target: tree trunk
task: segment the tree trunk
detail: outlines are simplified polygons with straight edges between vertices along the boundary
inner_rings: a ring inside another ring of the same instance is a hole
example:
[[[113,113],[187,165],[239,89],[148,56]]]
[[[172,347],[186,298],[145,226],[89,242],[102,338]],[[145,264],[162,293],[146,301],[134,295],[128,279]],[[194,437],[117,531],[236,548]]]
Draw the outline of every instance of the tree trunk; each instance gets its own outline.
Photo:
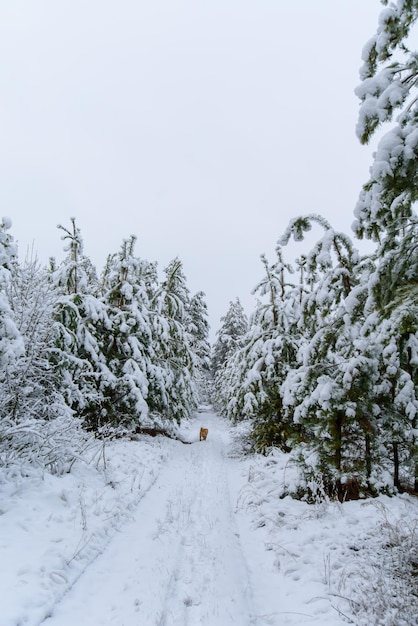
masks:
[[[371,444],[371,442],[370,433],[366,432],[365,437],[365,450],[366,472],[366,478],[368,487],[370,488],[370,482],[372,467]]]
[[[342,427],[344,419],[344,415],[340,410],[336,416],[334,423],[334,440],[335,444],[334,465],[337,471],[338,477],[336,481],[336,486],[337,496],[340,501],[342,501],[344,496],[343,489],[341,483],[342,455]]]
[[[335,431],[334,435],[335,439],[335,467],[339,473],[341,472],[342,460],[342,426],[344,417],[341,412],[338,412],[335,422]]]
[[[398,443],[394,441],[393,440],[392,446],[393,444],[393,451],[394,473],[394,487],[398,489],[400,488],[399,473],[399,454]]]

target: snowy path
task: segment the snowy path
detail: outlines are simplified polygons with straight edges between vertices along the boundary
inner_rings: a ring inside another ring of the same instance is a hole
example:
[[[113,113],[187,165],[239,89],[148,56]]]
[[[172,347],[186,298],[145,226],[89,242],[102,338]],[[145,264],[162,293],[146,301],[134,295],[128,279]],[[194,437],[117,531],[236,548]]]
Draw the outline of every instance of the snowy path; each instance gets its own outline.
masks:
[[[43,622],[44,626],[181,626],[227,626],[236,624],[242,626],[261,623],[254,616],[252,606],[252,593],[233,510],[236,502],[231,503],[228,479],[228,467],[232,460],[225,457],[228,444],[228,434],[223,421],[214,414],[206,413],[196,422],[196,432],[201,424],[209,428],[208,441],[200,443],[193,434],[195,441],[190,445],[180,445],[152,487],[139,504],[134,521],[124,526],[120,535],[116,536],[103,554],[96,559],[56,607],[52,615]]]
[[[89,462],[79,460],[70,473],[60,476],[34,472],[26,477],[5,468],[0,476],[0,626],[341,626],[347,622],[361,626],[417,626],[416,563],[411,541],[417,534],[418,500],[406,494],[345,503],[323,502],[313,505],[284,495],[288,484],[298,480],[297,467],[288,464],[288,456],[276,450],[267,456],[242,454],[242,439],[249,425],[235,427],[210,412],[204,412],[182,426],[183,437],[192,442],[189,446],[167,438],[141,437],[139,441],[116,440],[88,451]],[[199,443],[197,436],[201,425],[209,428],[208,441]],[[392,578],[402,554],[402,577]]]

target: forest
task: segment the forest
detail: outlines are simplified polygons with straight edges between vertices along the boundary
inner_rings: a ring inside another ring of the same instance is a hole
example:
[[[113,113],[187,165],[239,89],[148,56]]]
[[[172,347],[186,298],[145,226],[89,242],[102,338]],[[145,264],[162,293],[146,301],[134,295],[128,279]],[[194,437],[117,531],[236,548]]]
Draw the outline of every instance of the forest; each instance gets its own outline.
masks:
[[[9,230],[10,220],[3,218],[1,229],[1,272],[2,288],[0,304],[1,318],[1,388],[0,459],[3,466],[23,459],[59,473],[67,470],[89,437],[121,436],[147,429],[169,430],[169,425],[189,416],[197,405],[199,389],[203,384],[209,358],[208,329],[206,306],[202,292],[190,297],[180,259],[174,259],[165,270],[163,281],[158,281],[156,264],[141,260],[135,253],[135,236],[123,241],[119,252],[109,256],[100,279],[90,260],[83,253],[82,236],[73,218],[69,228],[59,226],[67,255],[59,266],[52,258],[48,268],[43,267],[33,258],[19,264]]]
[[[119,251],[110,255],[100,276],[84,251],[83,238],[75,219],[58,227],[65,249],[64,261],[42,267],[35,257],[19,260],[9,218],[3,218],[0,233],[0,466],[29,462],[58,474],[68,471],[90,437],[121,437],[151,430],[175,436],[175,425],[191,415],[200,402],[212,402],[219,412],[234,422],[248,420],[251,424],[249,450],[267,453],[274,447],[286,452],[301,471],[301,482],[291,495],[310,500],[329,497],[341,500],[402,491],[418,492],[418,341],[417,304],[418,286],[417,169],[418,155],[417,52],[408,48],[408,36],[418,17],[418,3],[405,1],[387,5],[381,15],[377,32],[364,48],[361,81],[356,92],[361,104],[356,134],[363,144],[388,124],[374,155],[369,177],[358,197],[352,236],[335,230],[323,216],[312,214],[295,217],[277,241],[273,261],[261,255],[263,275],[253,291],[258,300],[254,311],[247,317],[238,299],[232,300],[210,349],[207,305],[203,291],[191,296],[180,258],[173,259],[160,279],[156,263],[139,258],[135,250],[136,236],[124,240]],[[312,227],[320,235],[310,250],[303,250],[295,261],[286,260],[287,247],[292,240],[303,244]],[[356,250],[356,239],[370,241],[371,252],[363,254]]]
[[[334,229],[320,214],[295,217],[278,240],[273,262],[262,256],[263,276],[254,290],[259,302],[248,322],[238,300],[231,302],[214,347],[214,387],[217,407],[232,420],[251,419],[253,423],[252,439],[255,449],[268,450],[272,445],[290,454],[293,462],[302,469],[303,479],[295,494],[314,499],[319,496],[332,496],[341,500],[403,490],[418,492],[417,369],[418,365],[417,322],[418,240],[417,219],[414,206],[417,199],[418,114],[417,107],[417,52],[408,48],[410,31],[418,17],[417,2],[382,3],[387,6],[381,13],[376,34],[364,47],[361,83],[355,92],[361,102],[356,134],[363,145],[387,123],[390,127],[380,138],[370,170],[370,177],[361,191],[354,211],[353,238]],[[286,247],[292,239],[301,243],[313,226],[321,231],[317,242],[290,264],[286,259]],[[365,255],[356,250],[355,240],[369,239],[373,251]]]
[[[418,16],[418,0],[383,0],[376,32],[363,48],[359,83],[355,92],[359,109],[355,133],[360,144],[376,145],[365,182],[354,199],[351,233],[335,228],[330,218],[301,207],[272,234],[271,250],[254,259],[253,307],[246,311],[238,294],[227,294],[225,311],[212,336],[205,290],[190,291],[181,254],[164,264],[145,258],[137,239],[147,232],[128,235],[108,253],[102,268],[94,265],[79,217],[64,217],[55,232],[64,254],[48,259],[48,249],[20,256],[17,214],[0,220],[0,626],[49,626],[144,624],[226,626],[232,624],[418,626],[418,215],[418,53],[414,45]],[[167,51],[175,66],[182,50],[184,32],[195,45],[198,33],[208,34],[208,68],[212,68],[212,44],[235,29],[235,3],[223,3],[195,16],[186,2],[178,17],[188,23]],[[33,33],[31,19],[18,7],[16,51],[29,33],[31,42],[54,22],[52,42],[72,31],[65,20],[58,30],[46,4]],[[336,189],[324,159],[320,200],[334,193],[335,215],[341,214],[355,165],[348,155],[339,165],[347,178],[347,188]],[[121,32],[131,34],[136,52],[137,27],[148,28],[144,3],[127,2],[124,14],[134,18],[131,32],[121,18]],[[300,82],[295,93],[285,84],[283,98],[303,95],[304,124],[315,124],[306,77],[296,72]],[[120,40],[106,41],[115,30],[112,16],[124,11],[103,5],[107,59],[120,49]],[[298,123],[298,183],[308,185],[310,160],[303,151],[304,126]],[[125,103],[120,66],[116,63],[107,86],[121,101],[121,108],[110,109],[119,133],[118,112]],[[167,172],[159,163],[167,129],[158,120],[161,145],[147,127],[161,180]],[[331,9],[307,4],[297,9],[301,24]],[[74,53],[72,38],[57,57],[66,89],[73,89],[61,61]],[[49,94],[34,65],[21,56],[32,82]],[[85,4],[62,3],[66,17],[88,14]],[[155,36],[166,45],[166,31],[150,30],[147,50],[157,51]],[[239,182],[247,174],[234,163],[222,173]],[[100,30],[90,32],[87,22],[83,25],[86,51]],[[75,80],[77,99],[85,106],[86,85]],[[322,136],[346,121],[340,110]],[[333,64],[313,67],[309,66],[332,80]],[[291,178],[277,170],[278,198],[281,183],[292,187]],[[139,187],[146,175],[133,167],[128,171]],[[252,25],[236,28],[246,46]],[[264,37],[268,11],[257,8]],[[175,234],[158,213],[162,226],[181,248]],[[179,206],[167,192],[173,221]],[[233,67],[247,68],[235,49]],[[89,88],[95,64],[86,63]],[[15,192],[31,199],[30,185]],[[157,26],[166,22],[153,5]],[[168,4],[167,26],[177,10]],[[162,108],[176,115],[169,97]],[[211,31],[206,16],[223,27]],[[277,206],[277,224],[288,206]],[[186,117],[193,111],[185,90]],[[198,195],[208,191],[197,177]],[[139,118],[138,99],[129,104]],[[102,63],[101,46],[91,51]],[[244,246],[245,239],[238,237],[231,247]],[[96,27],[94,8],[90,7],[90,23]],[[18,137],[16,150],[27,157]],[[27,210],[38,217],[35,201]],[[278,66],[277,83],[285,83]],[[215,147],[200,141],[206,152]],[[216,17],[229,14],[228,23]]]

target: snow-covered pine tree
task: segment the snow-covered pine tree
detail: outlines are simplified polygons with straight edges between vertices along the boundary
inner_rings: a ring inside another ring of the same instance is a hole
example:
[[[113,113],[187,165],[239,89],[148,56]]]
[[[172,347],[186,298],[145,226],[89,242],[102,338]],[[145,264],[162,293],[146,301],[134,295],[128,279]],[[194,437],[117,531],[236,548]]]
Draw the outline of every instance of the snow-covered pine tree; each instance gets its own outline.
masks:
[[[404,430],[403,440],[409,440],[410,463],[414,466],[413,477],[414,489],[418,492],[417,398],[417,366],[414,349],[418,330],[417,286],[418,282],[418,257],[416,253],[418,240],[418,224],[415,206],[418,196],[418,100],[417,96],[418,52],[409,48],[412,30],[418,19],[418,5],[416,1],[398,0],[386,5],[380,16],[376,33],[366,45],[362,55],[364,63],[361,69],[361,82],[356,92],[361,101],[357,133],[363,143],[367,143],[380,125],[393,120],[395,113],[398,114],[391,129],[379,141],[370,172],[370,179],[364,186],[355,210],[354,230],[359,238],[366,237],[376,242],[377,269],[370,283],[370,296],[386,328],[385,320],[389,320],[392,328],[390,345],[396,348],[396,356],[392,354],[392,376],[397,382],[392,389],[392,426],[398,434]],[[394,422],[402,405],[398,428]],[[394,455],[397,463],[397,450]],[[406,387],[410,391],[405,395]]]
[[[213,346],[211,364],[215,376],[217,370],[223,366],[231,354],[233,354],[239,346],[241,339],[248,329],[248,320],[240,301],[238,297],[235,300],[230,302],[227,313],[220,319],[221,325],[216,334],[216,340]]]
[[[210,354],[209,331],[208,312],[204,292],[200,291],[190,298],[188,309],[188,317],[189,321],[188,328],[191,344],[191,349],[195,356],[197,383],[200,402],[209,402],[211,393],[210,390]]]
[[[6,290],[10,276],[10,271],[12,267],[12,260],[17,255],[17,250],[12,237],[8,232],[12,226],[11,221],[8,217],[3,217],[0,226],[0,371],[3,376],[8,365],[24,353],[24,347],[22,339],[14,321],[7,297]]]
[[[354,346],[361,333],[362,309],[365,300],[364,285],[370,273],[370,260],[361,258],[347,235],[334,231],[324,218],[313,215],[292,220],[280,242],[285,245],[292,235],[298,241],[314,222],[324,228],[324,233],[303,260],[305,286],[301,291],[301,313],[298,325],[303,338],[299,352],[299,365],[290,370],[283,387],[284,401],[287,410],[301,430],[301,439],[295,454],[299,459],[308,482],[319,478],[328,493],[335,493],[341,498],[347,496],[347,490],[370,489],[372,435],[373,431],[372,416],[369,412],[370,396],[370,364]]]
[[[80,427],[80,422],[74,419],[72,411],[65,401],[64,392],[66,387],[64,381],[66,374],[56,358],[57,350],[56,346],[58,325],[54,321],[54,308],[59,298],[59,294],[51,279],[49,271],[41,267],[36,259],[27,259],[21,266],[16,260],[13,265],[7,292],[11,308],[25,347],[24,353],[10,366],[9,375],[8,435],[13,437],[9,444],[8,457],[10,462],[15,457],[59,473],[68,469],[69,465],[85,443],[85,436]]]
[[[97,291],[98,283],[96,269],[92,264],[90,259],[84,255],[84,244],[80,228],[77,227],[75,218],[70,218],[71,224],[70,229],[58,224],[57,228],[62,232],[61,239],[65,242],[64,251],[68,253],[64,261],[54,270],[54,281],[64,294],[78,294]]]
[[[380,451],[386,462],[387,473],[393,475],[393,486],[401,489],[411,482],[411,476],[415,475],[416,452],[414,448],[414,425],[418,409],[416,368],[418,363],[417,344],[417,308],[410,308],[406,302],[403,306],[396,306],[386,320],[377,318],[377,322],[370,336],[369,345],[376,359],[377,374],[375,378],[374,393],[378,400],[377,429]],[[373,316],[367,323],[373,324]]]
[[[107,308],[108,330],[105,341],[101,345],[105,360],[112,377],[105,381],[103,390],[102,421],[115,426],[138,428],[148,424],[148,408],[149,376],[152,371],[153,355],[152,335],[148,294],[149,286],[149,264],[135,255],[136,236],[132,236],[123,242],[119,253],[109,257],[102,283],[103,298]]]
[[[198,403],[197,378],[197,370],[199,366],[198,358],[193,348],[194,337],[190,332],[191,325],[190,310],[190,298],[182,263],[179,259],[175,257],[165,269],[165,277],[156,291],[152,304],[154,317],[153,336],[160,388],[163,392],[156,404],[155,410],[165,417],[178,422],[182,419],[189,416]]]
[[[88,258],[84,254],[84,247],[81,232],[72,217],[70,229],[58,226],[63,233],[62,238],[66,243],[64,250],[68,253],[59,267],[53,267],[52,279],[59,291],[59,297],[54,307],[54,315],[56,335],[56,345],[51,357],[52,363],[61,369],[67,403],[88,429],[96,430],[108,422],[106,391],[116,385],[115,377],[108,366],[105,347],[111,343],[112,329],[107,306],[97,292],[98,282],[95,269]]]
[[[228,418],[235,420],[250,418],[254,420],[252,436],[257,449],[263,451],[274,445],[286,452],[290,451],[296,428],[284,413],[281,387],[290,368],[295,364],[299,343],[300,334],[297,328],[299,301],[299,291],[287,282],[293,270],[288,264],[284,263],[281,248],[276,248],[276,261],[270,266],[265,256],[261,257],[265,272],[264,277],[252,292],[262,297],[249,321],[249,330],[242,339],[240,348],[235,352],[226,369],[225,377],[228,381],[228,389],[226,395]]]
[[[13,401],[9,411],[10,418],[20,422],[27,417],[49,420],[53,419],[63,411],[64,402],[60,388],[61,378],[57,368],[50,367],[50,351],[54,350],[55,338],[53,319],[53,309],[58,297],[58,293],[52,282],[48,271],[40,265],[36,259],[26,259],[21,265],[15,259],[7,289],[7,294],[16,325],[23,340],[25,351],[15,363],[10,378],[10,389],[14,388]]]
[[[226,415],[227,409],[228,383],[225,375],[228,362],[239,348],[241,345],[241,341],[248,329],[248,320],[240,301],[238,297],[235,300],[230,302],[227,313],[220,318],[221,325],[216,334],[216,340],[212,350],[211,363],[211,367],[213,378],[213,402],[222,413]]]
[[[13,238],[8,231],[11,227],[11,219],[3,217],[0,224],[0,465],[6,462],[4,456],[7,452],[14,435],[10,433],[11,421],[9,415],[10,405],[13,401],[13,392],[10,388],[10,383],[12,379],[12,371],[16,363],[24,354],[24,344],[15,322],[7,297],[7,290],[10,278],[10,271],[12,267],[12,260],[16,254],[16,248],[13,242]]]
[[[0,344],[0,464],[29,462],[56,472],[63,471],[78,452],[84,437],[72,418],[72,413],[65,403],[62,392],[62,378],[59,368],[51,367],[50,355],[55,346],[54,325],[52,319],[52,309],[57,296],[47,272],[34,260],[19,265],[10,234],[6,232],[9,227],[9,220],[4,220],[0,235],[0,276],[1,282],[0,307],[2,318],[1,328],[3,335]]]

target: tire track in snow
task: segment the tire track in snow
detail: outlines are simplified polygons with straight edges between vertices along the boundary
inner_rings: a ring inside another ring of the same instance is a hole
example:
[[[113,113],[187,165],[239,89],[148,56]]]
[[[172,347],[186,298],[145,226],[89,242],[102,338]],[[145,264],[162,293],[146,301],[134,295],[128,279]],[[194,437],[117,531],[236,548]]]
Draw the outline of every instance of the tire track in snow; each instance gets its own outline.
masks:
[[[153,486],[140,502],[133,523],[127,524],[100,557],[93,563],[56,608],[51,618],[45,620],[44,626],[100,626],[227,626],[232,625],[247,626],[258,623],[253,614],[249,577],[242,552],[230,499],[227,468],[224,456],[225,442],[225,425],[217,416],[206,414],[204,423],[210,428],[208,441],[187,446],[180,444]]]
[[[180,542],[182,547],[180,560],[176,568],[174,578],[174,589],[169,590],[158,626],[168,626],[172,624],[238,624],[242,625],[254,623],[250,615],[251,600],[249,591],[248,576],[240,549],[234,520],[231,508],[225,463],[220,450],[220,440],[216,441],[216,429],[212,429],[212,440],[190,448],[189,456],[188,474],[182,482],[183,488],[176,500],[178,504],[177,512],[179,523]]]

